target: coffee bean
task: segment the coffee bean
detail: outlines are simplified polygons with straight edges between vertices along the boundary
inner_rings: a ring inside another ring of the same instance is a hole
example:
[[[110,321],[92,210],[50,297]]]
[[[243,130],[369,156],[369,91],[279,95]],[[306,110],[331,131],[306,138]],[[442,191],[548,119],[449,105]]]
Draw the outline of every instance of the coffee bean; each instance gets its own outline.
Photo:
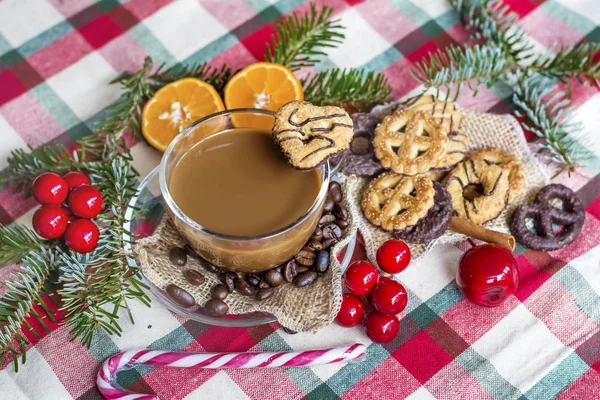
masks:
[[[327,239],[322,242],[323,246],[324,249],[328,249],[336,243],[337,243],[337,240],[333,239]]]
[[[299,333],[288,328],[282,326],[282,330],[286,333],[292,335]]]
[[[200,258],[199,260],[201,265],[203,266],[203,268],[210,272],[215,273],[222,273],[223,271],[224,270],[220,268],[209,262],[205,260]]]
[[[335,223],[337,225],[343,230],[347,228],[349,226],[349,222],[346,220],[336,220]]]
[[[187,257],[186,253],[182,248],[178,247],[174,247],[169,250],[169,254],[168,256],[171,262],[175,265],[179,266],[183,266],[185,265],[187,261]]]
[[[283,282],[283,277],[281,273],[276,269],[272,269],[272,270],[267,271],[264,276],[265,281],[271,286],[276,287],[282,284]]]
[[[319,241],[312,239],[311,238],[305,246],[305,248],[306,248],[313,251],[319,251],[323,249],[322,245]]]
[[[334,215],[330,214],[324,214],[320,219],[318,223],[319,226],[321,227],[325,225],[327,225],[335,221],[336,219],[336,217]]]
[[[329,196],[325,200],[323,208],[324,212],[329,213],[334,209],[335,203],[333,199]]]
[[[259,289],[264,289],[272,287],[262,278],[258,286]]]
[[[257,287],[260,282],[260,277],[254,274],[247,274],[245,278],[246,282],[251,286],[253,287]]]
[[[186,278],[189,283],[195,286],[199,286],[205,282],[205,277],[199,272],[195,270],[185,270],[184,274]]]
[[[217,299],[211,299],[206,302],[204,307],[205,311],[209,316],[216,317],[220,317],[226,315],[228,311],[228,306],[223,300]]]
[[[329,252],[322,250],[317,255],[314,267],[315,271],[320,273],[324,273],[328,270],[329,266],[330,258]]]
[[[229,293],[226,286],[223,284],[217,284],[212,288],[211,292],[211,296],[213,299],[217,299],[222,300],[226,299]]]
[[[297,274],[297,265],[295,261],[291,260],[287,262],[283,268],[283,277],[285,281],[290,283],[293,282],[293,281]]]
[[[294,285],[299,288],[307,286],[313,283],[317,278],[317,273],[313,271],[305,271],[307,272],[300,273],[294,280]]]
[[[340,220],[346,221],[348,218],[348,212],[346,208],[340,204],[336,202],[333,213],[339,221]]]
[[[313,233],[311,237],[311,239],[312,239],[319,241],[323,239],[322,231],[318,226],[315,231]]]
[[[257,289],[251,286],[245,281],[239,277],[235,279],[235,288],[238,293],[244,296],[253,296],[257,293]]]
[[[342,194],[341,187],[339,183],[335,181],[332,181],[329,185],[329,193],[334,201],[338,204],[342,199]]]
[[[195,301],[192,295],[183,289],[178,286],[173,284],[169,284],[165,289],[170,298],[175,302],[180,305],[187,308],[195,305]]]
[[[359,155],[366,154],[369,150],[370,146],[370,142],[369,138],[362,136],[357,136],[352,140],[350,145],[350,149],[353,154]]]
[[[235,286],[235,279],[237,278],[237,274],[233,272],[225,272],[220,275],[220,280],[226,287],[229,293],[233,293]]]
[[[325,240],[329,239],[333,239],[337,241],[339,241],[342,237],[342,233],[341,229],[338,225],[334,224],[330,224],[324,227],[323,228],[323,236]]]
[[[311,269],[310,268],[310,267],[303,265],[298,265],[297,270],[298,274],[305,272]]]
[[[260,301],[264,300],[270,297],[274,294],[274,289],[270,288],[266,289],[260,289],[256,295],[255,298]]]
[[[196,259],[200,257],[199,256],[194,249],[190,245],[186,243],[183,248],[186,254],[191,257]]]
[[[309,249],[303,248],[295,257],[295,259],[298,264],[308,266],[312,266],[314,263],[315,257],[315,253]]]

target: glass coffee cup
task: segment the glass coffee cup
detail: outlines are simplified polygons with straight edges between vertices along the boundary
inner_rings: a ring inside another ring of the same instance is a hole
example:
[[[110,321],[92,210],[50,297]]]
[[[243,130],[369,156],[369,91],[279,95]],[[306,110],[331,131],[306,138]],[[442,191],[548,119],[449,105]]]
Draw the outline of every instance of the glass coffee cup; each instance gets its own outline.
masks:
[[[311,205],[306,212],[294,221],[274,231],[254,236],[243,236],[224,234],[204,227],[184,213],[174,200],[170,188],[174,169],[186,152],[203,140],[233,128],[254,128],[272,126],[274,121],[274,113],[268,110],[256,109],[236,109],[221,112],[208,116],[193,123],[181,132],[168,147],[162,158],[159,171],[160,187],[169,214],[175,226],[197,253],[210,262],[226,269],[242,272],[258,272],[267,270],[282,264],[294,256],[306,243],[315,229],[322,213],[330,178],[330,169],[328,163],[324,163],[318,170],[319,189]]]

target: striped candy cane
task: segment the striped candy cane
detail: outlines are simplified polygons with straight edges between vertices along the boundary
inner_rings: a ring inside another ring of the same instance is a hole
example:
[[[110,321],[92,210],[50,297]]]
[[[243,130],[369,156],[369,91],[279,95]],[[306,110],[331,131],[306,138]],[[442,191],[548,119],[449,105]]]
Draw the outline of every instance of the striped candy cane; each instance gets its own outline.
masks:
[[[312,350],[300,352],[231,353],[190,353],[148,350],[132,350],[114,355],[104,362],[98,374],[97,381],[97,386],[103,396],[107,399],[133,399],[158,400],[158,396],[123,391],[115,386],[116,374],[119,370],[129,368],[136,364],[145,364],[161,366],[190,368],[194,367],[215,369],[230,368],[291,367],[320,365],[362,359],[365,354],[366,347],[359,343],[348,346],[319,350]]]

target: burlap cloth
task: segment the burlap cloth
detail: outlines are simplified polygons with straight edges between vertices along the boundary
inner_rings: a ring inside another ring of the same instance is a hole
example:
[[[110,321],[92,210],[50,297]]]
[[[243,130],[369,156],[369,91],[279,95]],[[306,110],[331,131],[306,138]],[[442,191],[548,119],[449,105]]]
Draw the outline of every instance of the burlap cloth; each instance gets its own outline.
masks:
[[[342,297],[342,273],[338,256],[359,229],[365,240],[368,259],[375,264],[376,249],[384,242],[392,238],[390,234],[370,224],[363,216],[360,206],[362,191],[369,179],[352,176],[342,177],[343,201],[350,214],[350,226],[345,230],[343,239],[331,249],[331,264],[329,270],[313,284],[304,288],[297,288],[290,283],[277,288],[273,296],[261,302],[233,293],[226,299],[230,314],[243,314],[253,312],[264,312],[273,314],[283,326],[298,332],[315,331],[331,323],[339,310]],[[526,183],[523,191],[500,216],[484,225],[491,229],[508,232],[508,218],[515,207],[533,199],[538,189],[548,183],[547,177],[529,149],[519,124],[512,116],[480,113],[465,111],[463,126],[469,136],[471,149],[488,146],[504,149],[519,159],[522,164]],[[164,290],[168,284],[176,284],[190,293],[199,305],[203,305],[209,298],[211,288],[219,282],[217,275],[204,270],[198,261],[189,257],[185,267],[176,267],[169,261],[168,250],[175,246],[182,246],[186,243],[168,217],[164,217],[154,235],[138,241],[134,249],[140,262],[143,273],[154,285]],[[409,244],[415,261],[423,257],[437,244],[456,242],[465,239],[463,235],[447,231],[443,236],[425,245]],[[189,285],[182,272],[186,269],[196,269],[206,277],[206,282],[199,286]],[[372,112],[381,116],[390,112],[392,105],[377,108]]]
[[[325,274],[320,274],[316,282],[304,288],[297,288],[292,284],[285,284],[277,288],[271,297],[262,301],[232,293],[225,300],[229,307],[229,314],[244,314],[254,312],[264,312],[273,314],[283,326],[297,332],[315,331],[330,324],[338,313],[342,298],[342,272],[338,257],[356,232],[356,218],[349,217],[350,224],[344,232],[343,239],[330,249],[330,267]],[[173,266],[168,257],[168,250],[175,246],[183,246],[185,241],[169,218],[165,216],[153,235],[138,241],[134,247],[145,277],[159,288],[164,290],[168,284],[174,284],[189,292],[200,306],[210,298],[210,291],[215,284],[220,283],[217,275],[206,271],[197,260],[190,257],[184,267]],[[182,272],[187,269],[194,269],[202,273],[206,278],[206,282],[199,286],[192,286],[185,278]],[[350,206],[346,197],[341,202],[346,206]]]

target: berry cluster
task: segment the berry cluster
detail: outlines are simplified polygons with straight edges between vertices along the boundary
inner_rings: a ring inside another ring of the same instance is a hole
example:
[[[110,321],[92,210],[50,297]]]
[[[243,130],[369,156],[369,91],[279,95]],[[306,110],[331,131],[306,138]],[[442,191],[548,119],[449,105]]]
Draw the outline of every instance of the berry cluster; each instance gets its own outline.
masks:
[[[101,211],[103,207],[102,195],[100,191],[91,185],[89,178],[80,172],[69,172],[62,177],[55,173],[47,172],[39,175],[33,183],[33,196],[42,206],[33,214],[32,225],[37,234],[46,239],[56,239],[63,236],[68,247],[79,253],[87,253],[93,251],[97,246],[99,238],[99,229],[91,219],[96,217]]]
[[[387,343],[394,339],[398,333],[400,324],[396,315],[404,310],[408,301],[407,291],[400,283],[387,277],[381,277],[376,267],[367,261],[357,261],[350,265],[346,271],[345,278],[346,287],[353,294],[344,294],[341,307],[336,319],[339,324],[346,327],[353,327],[363,322],[367,336],[376,343]],[[397,240],[386,241],[377,251],[377,263],[385,272],[393,274],[400,272],[406,268],[410,262],[411,256],[410,250],[404,242]],[[374,310],[363,319],[365,312],[365,302],[358,296],[366,296]]]

